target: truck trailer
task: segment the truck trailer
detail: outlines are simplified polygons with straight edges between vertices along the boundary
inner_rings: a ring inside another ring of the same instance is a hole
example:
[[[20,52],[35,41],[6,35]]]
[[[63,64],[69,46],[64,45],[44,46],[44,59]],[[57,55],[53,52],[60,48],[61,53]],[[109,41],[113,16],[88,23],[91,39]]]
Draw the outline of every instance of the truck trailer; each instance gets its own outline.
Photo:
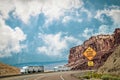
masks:
[[[44,72],[44,66],[25,66],[21,68],[20,71],[22,74],[31,73]]]

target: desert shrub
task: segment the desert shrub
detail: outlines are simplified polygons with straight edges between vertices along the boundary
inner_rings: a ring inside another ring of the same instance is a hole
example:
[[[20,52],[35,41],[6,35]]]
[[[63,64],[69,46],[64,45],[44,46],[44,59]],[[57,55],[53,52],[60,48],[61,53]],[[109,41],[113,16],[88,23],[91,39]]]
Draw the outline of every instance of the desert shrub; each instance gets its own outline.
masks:
[[[113,76],[109,75],[102,75],[101,78],[103,80],[120,80],[120,78],[118,77]]]
[[[94,73],[92,73],[92,77],[95,78],[101,78],[102,74]]]
[[[89,78],[101,78],[102,74],[99,74],[95,72],[89,72],[85,73],[89,76],[91,77]]]
[[[91,71],[87,72],[82,76],[79,76],[79,79],[84,79],[82,80],[87,79],[92,79],[90,78],[96,79],[109,80],[120,80],[120,76],[116,75],[108,74],[99,74],[95,72],[89,72]]]
[[[88,75],[85,75],[81,77],[85,79],[89,79],[92,78]]]

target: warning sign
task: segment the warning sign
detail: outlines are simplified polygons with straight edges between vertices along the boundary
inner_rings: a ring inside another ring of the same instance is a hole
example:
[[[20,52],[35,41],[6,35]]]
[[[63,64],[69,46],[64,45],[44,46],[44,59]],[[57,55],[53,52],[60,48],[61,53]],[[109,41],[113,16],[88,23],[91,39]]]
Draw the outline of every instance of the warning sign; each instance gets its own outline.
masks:
[[[84,54],[84,56],[88,58],[90,60],[91,60],[95,57],[96,53],[96,51],[90,47],[88,47],[83,54]]]
[[[94,66],[94,62],[92,61],[88,61],[88,66]]]

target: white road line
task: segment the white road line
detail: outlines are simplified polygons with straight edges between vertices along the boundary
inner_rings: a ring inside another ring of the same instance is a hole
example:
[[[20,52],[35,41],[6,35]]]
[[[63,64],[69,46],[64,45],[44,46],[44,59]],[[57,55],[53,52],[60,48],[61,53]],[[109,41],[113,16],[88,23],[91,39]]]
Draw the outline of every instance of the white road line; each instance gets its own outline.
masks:
[[[61,74],[60,76],[61,80],[65,80]]]

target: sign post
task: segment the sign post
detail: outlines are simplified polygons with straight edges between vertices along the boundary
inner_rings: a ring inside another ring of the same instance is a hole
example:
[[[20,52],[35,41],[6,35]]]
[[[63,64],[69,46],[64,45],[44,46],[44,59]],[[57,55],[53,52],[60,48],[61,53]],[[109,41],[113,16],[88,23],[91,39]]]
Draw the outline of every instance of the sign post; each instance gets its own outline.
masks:
[[[92,60],[95,56],[96,55],[96,51],[90,47],[88,47],[83,54],[89,61],[88,62],[88,66],[94,66],[94,62]]]
[[[89,61],[88,62],[88,66],[90,67],[94,66],[94,62],[92,61],[96,54],[96,51],[90,47],[88,47],[83,54]],[[93,72],[91,70],[92,74],[91,77],[92,79]]]

